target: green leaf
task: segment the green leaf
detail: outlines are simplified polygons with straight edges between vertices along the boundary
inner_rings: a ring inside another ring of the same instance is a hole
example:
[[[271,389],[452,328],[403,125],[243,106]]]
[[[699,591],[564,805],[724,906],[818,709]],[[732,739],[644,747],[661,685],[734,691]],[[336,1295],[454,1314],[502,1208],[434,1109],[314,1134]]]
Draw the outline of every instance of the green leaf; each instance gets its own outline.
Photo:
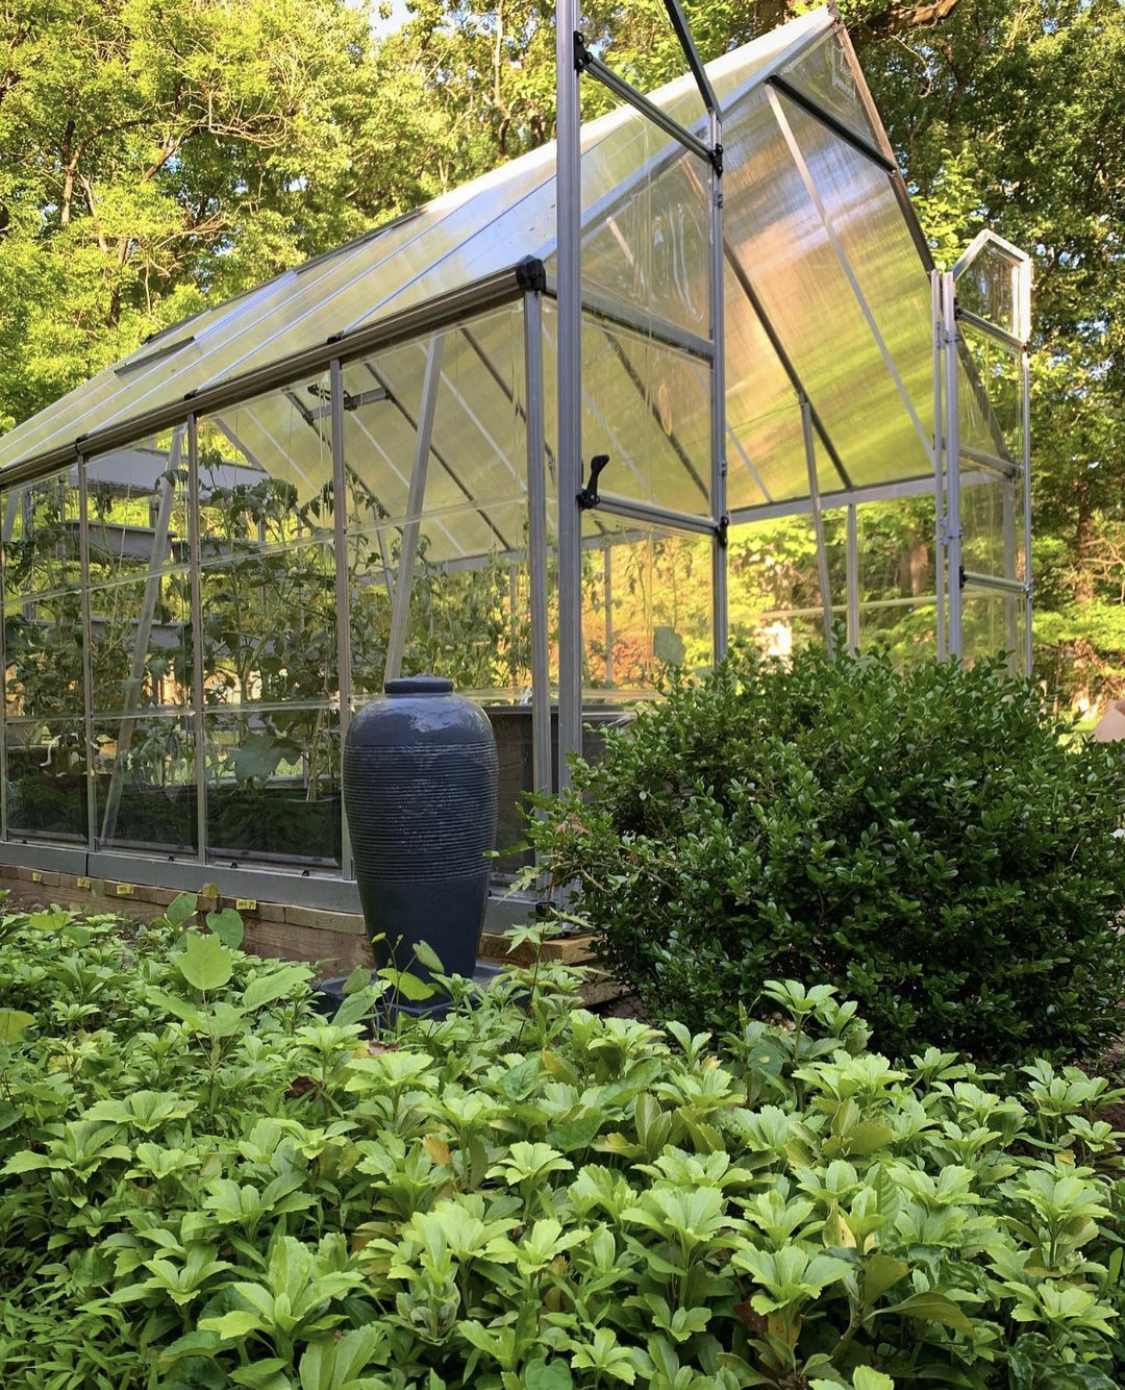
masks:
[[[570,1367],[565,1361],[558,1359],[547,1361],[541,1359],[529,1363],[524,1370],[523,1379],[527,1390],[572,1390],[573,1379]]]
[[[413,948],[414,956],[422,966],[437,974],[444,974],[443,964],[436,952],[425,941],[418,941]]]
[[[422,980],[408,971],[400,971],[391,966],[376,971],[379,977],[388,981],[394,989],[404,998],[413,1002],[426,1000],[436,993],[436,987]]]
[[[549,1132],[545,1141],[564,1153],[571,1153],[588,1148],[597,1136],[605,1120],[601,1114],[594,1112],[562,1123]]]
[[[345,997],[355,994],[369,985],[371,977],[371,972],[369,968],[358,965],[347,978],[342,988],[342,992]]]
[[[346,997],[331,1021],[336,1025],[343,1027],[360,1021],[372,1010],[380,992],[368,987]],[[372,972],[366,971],[366,975],[369,980]]]
[[[864,1262],[864,1302],[869,1310],[884,1293],[904,1278],[909,1272],[909,1265],[877,1251]]]
[[[179,1338],[166,1347],[160,1356],[161,1363],[169,1363],[185,1356],[210,1354],[220,1346],[221,1339],[214,1331],[202,1331],[197,1329]]]
[[[261,1319],[257,1313],[244,1310],[233,1310],[220,1317],[206,1318],[201,1321],[200,1329],[213,1332],[222,1340],[238,1339],[261,1328]]]
[[[19,1041],[23,1031],[35,1021],[34,1015],[26,1012],[9,1008],[1,1008],[0,1013],[0,1043],[10,1043]]]
[[[854,1390],[894,1390],[894,1382],[889,1376],[870,1367],[858,1366],[853,1373],[853,1382]]]
[[[305,965],[290,965],[267,975],[256,976],[248,985],[243,996],[243,1005],[248,1010],[254,1010],[285,996],[291,993],[297,986],[310,978],[312,972]]]
[[[937,1322],[974,1339],[977,1334],[971,1321],[960,1306],[940,1293],[931,1290],[912,1295],[896,1304],[877,1311]]]
[[[185,948],[177,958],[177,965],[181,973],[190,985],[202,991],[212,991],[220,988],[230,980],[233,968],[233,955],[214,935],[204,935],[192,932],[187,935]]]
[[[227,947],[235,951],[241,946],[244,935],[244,925],[242,917],[234,908],[224,908],[221,912],[207,912],[206,920],[208,928]]]
[[[861,1156],[868,1155],[894,1142],[894,1132],[889,1125],[875,1122],[864,1122],[856,1125],[848,1131],[846,1137],[850,1154]]]
[[[289,1363],[279,1358],[267,1358],[230,1372],[230,1380],[235,1384],[248,1387],[252,1390],[292,1390],[292,1383],[284,1372]]]
[[[194,916],[197,910],[198,899],[195,893],[183,893],[175,898],[166,911],[165,916],[170,923],[176,927],[182,926]]]

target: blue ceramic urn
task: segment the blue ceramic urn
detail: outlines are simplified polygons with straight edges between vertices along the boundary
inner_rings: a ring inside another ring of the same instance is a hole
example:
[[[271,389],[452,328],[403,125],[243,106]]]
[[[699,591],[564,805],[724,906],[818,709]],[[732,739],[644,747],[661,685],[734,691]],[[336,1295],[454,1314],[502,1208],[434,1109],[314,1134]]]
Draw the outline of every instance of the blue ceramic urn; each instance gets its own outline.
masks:
[[[486,852],[495,848],[498,770],[495,740],[489,719],[477,705],[454,694],[453,682],[430,674],[387,681],[384,694],[360,710],[350,722],[343,759],[343,792],[362,908],[377,966],[393,965],[426,976],[414,957],[413,945],[423,940],[438,954],[447,974],[474,975],[490,875]]]

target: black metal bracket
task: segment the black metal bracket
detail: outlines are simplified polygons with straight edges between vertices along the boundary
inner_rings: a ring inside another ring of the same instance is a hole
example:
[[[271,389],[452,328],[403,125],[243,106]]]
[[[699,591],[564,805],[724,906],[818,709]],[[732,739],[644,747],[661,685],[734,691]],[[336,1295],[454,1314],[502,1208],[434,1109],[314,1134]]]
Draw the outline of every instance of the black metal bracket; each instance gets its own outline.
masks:
[[[959,566],[959,588],[964,589],[966,582],[966,571],[963,564]]]
[[[574,63],[576,71],[580,74],[585,72],[589,67],[593,57],[585,43],[584,37],[581,32],[575,31],[573,36],[574,48]]]
[[[723,144],[717,143],[711,152],[711,162],[716,173],[721,177],[723,173]]]
[[[716,539],[721,548],[726,549],[728,545],[728,538],[730,522],[729,515],[724,514],[719,520],[715,530]]]
[[[598,491],[598,481],[602,472],[610,461],[610,456],[606,454],[598,454],[591,459],[589,478],[587,484],[577,495],[577,501],[580,508],[586,510],[596,508],[600,502],[600,497]]]
[[[517,282],[520,288],[526,291],[544,293],[547,288],[547,280],[546,269],[543,261],[535,257],[528,256],[521,260],[516,267]]]

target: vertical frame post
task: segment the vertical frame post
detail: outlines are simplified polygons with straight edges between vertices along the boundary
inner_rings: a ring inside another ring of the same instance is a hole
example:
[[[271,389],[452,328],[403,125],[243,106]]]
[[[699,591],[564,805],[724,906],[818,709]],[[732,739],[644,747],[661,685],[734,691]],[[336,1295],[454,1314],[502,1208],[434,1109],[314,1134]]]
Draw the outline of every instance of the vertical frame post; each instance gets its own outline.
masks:
[[[88,484],[86,459],[80,455],[77,462],[79,502],[79,536],[83,662],[84,737],[86,748],[87,849],[92,851],[96,846],[97,805],[95,767],[96,744],[94,722],[94,696],[92,662],[92,621],[90,587],[89,550]]]
[[[956,321],[956,303],[955,280],[952,272],[941,272],[941,329],[944,366],[944,407],[943,418],[945,429],[944,466],[944,518],[948,605],[948,654],[959,659],[963,657],[963,598],[962,591],[960,453],[958,377],[958,331]]]
[[[933,425],[934,511],[936,638],[938,660],[945,660],[947,656],[947,630],[946,591],[947,563],[944,517],[944,468],[946,433],[943,410],[943,349],[942,286],[941,273],[935,269],[930,272],[933,349]]]
[[[526,294],[523,303],[524,351],[526,400],[526,437],[528,488],[528,533],[531,619],[532,731],[533,780],[536,792],[550,793],[552,786],[552,752],[551,699],[548,637],[546,483],[546,459],[543,352],[542,295],[537,291]]]
[[[818,575],[823,614],[823,622],[826,646],[830,656],[834,654],[833,615],[831,589],[825,535],[815,452],[811,407],[807,397],[802,394],[800,398],[801,417],[807,467],[809,491],[817,552]]]
[[[712,545],[713,625],[713,651],[717,663],[727,654],[729,615],[728,607],[727,492],[725,370],[723,196],[721,165],[717,157],[712,163],[709,182],[710,206],[709,278],[711,335],[713,347],[711,370],[711,499],[712,515],[719,524]],[[722,122],[718,108],[709,109],[709,136],[712,150],[720,152],[722,145]]]
[[[575,59],[575,37],[579,15],[577,0],[560,0],[556,8],[556,72],[557,122],[556,187],[557,256],[557,349],[559,616],[559,787],[570,786],[568,755],[581,749],[582,643],[581,573],[581,513],[576,497],[582,486],[581,417],[582,395],[580,238],[581,234],[581,148],[579,74]]]
[[[350,605],[351,595],[347,559],[347,498],[343,372],[340,360],[334,358],[330,364],[331,441],[333,476],[333,526],[337,645],[337,673],[339,696],[339,731],[341,764],[350,721],[352,690],[350,650]],[[353,877],[349,831],[346,812],[341,796],[341,872],[344,878]]]
[[[1032,629],[1033,607],[1031,492],[1030,469],[1031,465],[1030,370],[1028,349],[1025,345],[1020,355],[1023,454],[1022,461],[1024,570],[1023,581],[1026,587],[1024,648],[1025,674],[1030,677],[1033,671],[1033,634]],[[1026,285],[1025,296],[1030,298],[1030,263],[1024,268]]]
[[[204,668],[201,579],[201,499],[200,495],[197,418],[193,413],[187,420],[189,498],[188,502],[191,621],[193,656],[193,697],[195,741],[197,856],[201,863],[207,863],[207,775]]]
[[[852,655],[858,650],[860,637],[859,630],[859,571],[857,513],[856,505],[852,503],[846,507],[846,547],[847,619],[847,649]]]
[[[0,692],[0,839],[7,840],[9,836],[8,811],[8,782],[7,759],[8,721],[6,632],[7,626],[6,578],[7,550],[14,524],[18,493],[13,491],[4,498],[5,512],[0,553],[0,677],[2,681]]]

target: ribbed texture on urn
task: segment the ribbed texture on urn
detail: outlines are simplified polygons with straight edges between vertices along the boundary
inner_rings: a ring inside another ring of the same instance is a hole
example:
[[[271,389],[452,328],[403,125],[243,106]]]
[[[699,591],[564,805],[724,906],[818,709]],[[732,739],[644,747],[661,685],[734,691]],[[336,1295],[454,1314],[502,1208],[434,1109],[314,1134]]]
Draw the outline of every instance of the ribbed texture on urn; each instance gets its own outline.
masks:
[[[359,710],[349,726],[343,762],[343,792],[361,902],[376,961],[425,974],[413,957],[413,944],[423,940],[438,953],[447,973],[471,975],[476,963],[491,864],[484,856],[496,843],[498,760],[492,728],[482,709],[453,693],[450,683],[423,676],[389,683],[388,695]]]

